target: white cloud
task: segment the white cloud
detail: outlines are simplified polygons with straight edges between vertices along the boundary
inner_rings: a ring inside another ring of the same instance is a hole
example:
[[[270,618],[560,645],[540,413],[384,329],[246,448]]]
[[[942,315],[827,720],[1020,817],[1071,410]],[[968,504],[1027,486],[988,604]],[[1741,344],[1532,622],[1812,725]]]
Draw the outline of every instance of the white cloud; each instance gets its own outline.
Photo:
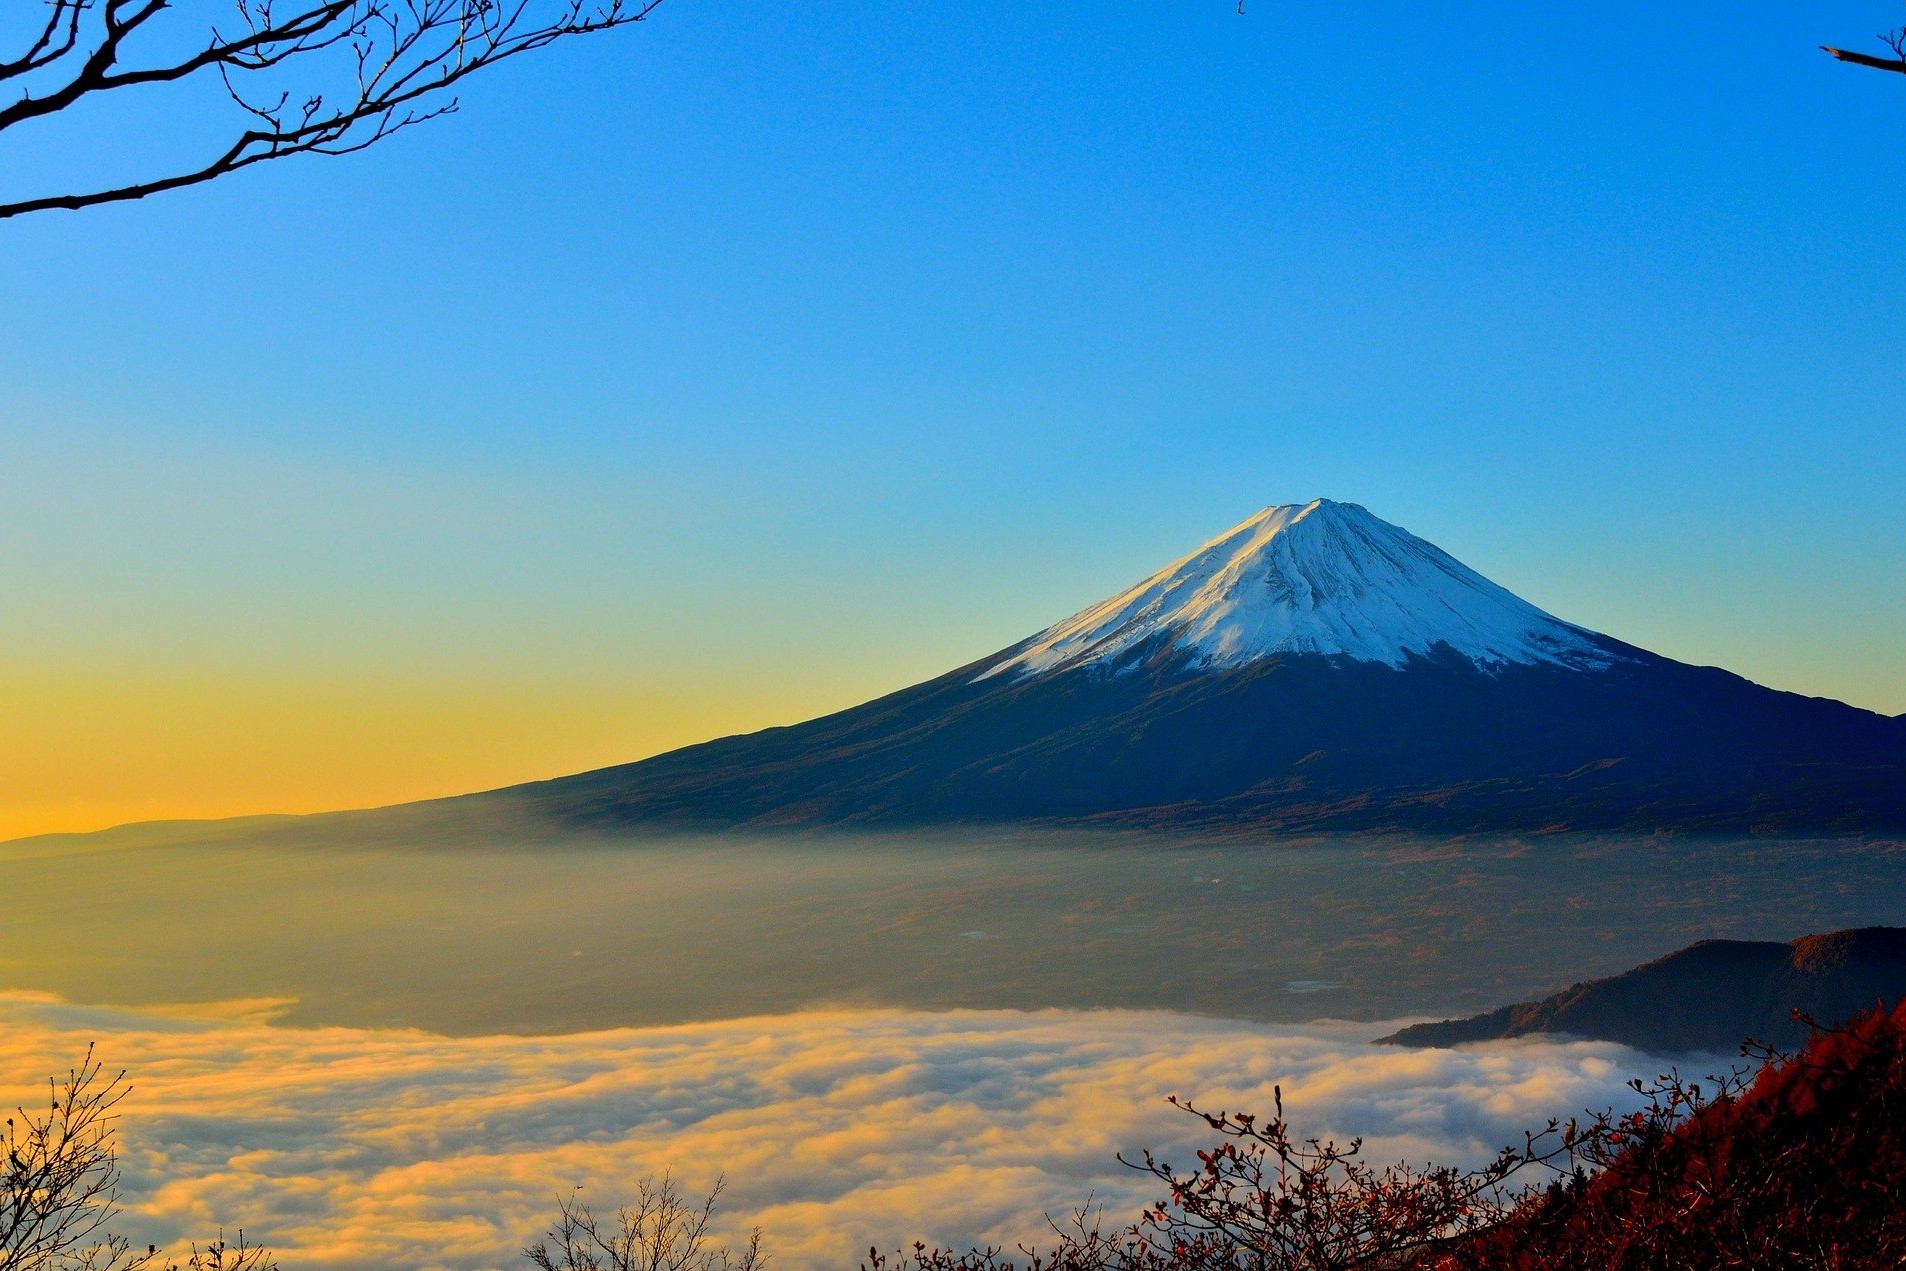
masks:
[[[165,1243],[236,1225],[285,1253],[288,1269],[511,1268],[573,1183],[591,1203],[611,1208],[637,1177],[670,1169],[692,1189],[728,1175],[723,1227],[733,1235],[759,1222],[780,1268],[851,1266],[871,1242],[1013,1242],[1042,1234],[1042,1213],[1062,1214],[1093,1192],[1120,1218],[1158,1191],[1113,1159],[1149,1146],[1185,1162],[1205,1127],[1162,1103],[1173,1092],[1221,1108],[1268,1108],[1273,1083],[1283,1083],[1287,1110],[1306,1132],[1365,1136],[1377,1158],[1480,1158],[1550,1116],[1620,1101],[1622,1082],[1653,1064],[1613,1044],[1518,1043],[1480,1051],[1409,1051],[1366,1044],[1384,1025],[1267,1026],[1151,1012],[837,1011],[559,1036],[451,1038],[421,1032],[276,1028],[252,1008],[168,1015],[73,1006],[39,994],[0,993],[0,1094],[9,1106],[39,1099],[34,1083],[71,1062],[89,1040],[134,1082],[124,1124],[128,1236]]]

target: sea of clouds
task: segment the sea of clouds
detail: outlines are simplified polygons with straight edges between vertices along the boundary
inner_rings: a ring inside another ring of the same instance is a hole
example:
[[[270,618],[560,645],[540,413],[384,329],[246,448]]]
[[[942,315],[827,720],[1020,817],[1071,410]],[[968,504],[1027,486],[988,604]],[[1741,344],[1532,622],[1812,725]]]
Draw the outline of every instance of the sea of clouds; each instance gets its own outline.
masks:
[[[669,1171],[690,1190],[728,1179],[718,1223],[731,1240],[758,1223],[778,1268],[853,1267],[872,1243],[1019,1243],[1092,1196],[1122,1220],[1161,1190],[1115,1160],[1149,1147],[1182,1165],[1211,1131],[1163,1101],[1175,1093],[1215,1108],[1266,1110],[1279,1083],[1292,1121],[1306,1133],[1364,1138],[1377,1159],[1480,1160],[1550,1117],[1623,1102],[1625,1080],[1657,1071],[1657,1061],[1609,1043],[1518,1042],[1476,1049],[1415,1051],[1368,1044],[1390,1025],[1323,1023],[1286,1027],[1137,1011],[832,1011],[556,1036],[449,1037],[420,1032],[274,1026],[269,1002],[172,1011],[83,1007],[41,994],[0,992],[0,1097],[8,1108],[44,1102],[45,1076],[65,1070],[89,1044],[134,1087],[122,1110],[124,1233],[140,1243],[173,1244],[235,1227],[281,1251],[285,1269],[513,1268],[571,1189],[604,1210],[631,1194],[634,1179]]]

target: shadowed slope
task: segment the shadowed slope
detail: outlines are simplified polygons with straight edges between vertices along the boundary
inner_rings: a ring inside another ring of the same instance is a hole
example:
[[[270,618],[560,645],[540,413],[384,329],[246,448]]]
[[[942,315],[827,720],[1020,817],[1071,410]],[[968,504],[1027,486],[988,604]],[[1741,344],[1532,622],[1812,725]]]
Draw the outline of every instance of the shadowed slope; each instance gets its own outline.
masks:
[[[1186,672],[1180,655],[1159,654],[1116,676],[1080,667],[1037,679],[972,681],[973,668],[807,724],[710,742],[639,763],[513,789],[493,796],[569,823],[734,827],[873,825],[1067,818],[1138,824],[1465,831],[1559,829],[1826,829],[1873,832],[1906,826],[1906,724],[1833,702],[1774,692],[1730,674],[1641,655],[1598,673],[1519,665],[1488,672],[1452,655],[1415,660],[1402,669],[1312,655],[1284,655],[1233,669]]]
[[[1786,1048],[1806,1040],[1807,1028],[1791,1017],[1794,1009],[1828,1025],[1885,1002],[1888,1006],[1906,996],[1906,928],[1875,927],[1802,937],[1789,943],[1706,940],[1614,977],[1580,983],[1541,1001],[1517,1004],[1471,1018],[1410,1026],[1380,1041],[1412,1046],[1445,1046],[1536,1034],[1563,1034],[1614,1041],[1657,1052],[1733,1051],[1748,1037]]]
[[[1355,506],[1324,501],[1271,508],[1130,589],[1006,650],[937,679],[820,720],[692,747],[643,762],[486,795],[569,825],[809,827],[1062,819],[1214,827],[1434,830],[1659,829],[1879,831],[1906,827],[1906,721],[1761,687],[1723,671],[1678,664],[1554,618],[1471,571],[1435,547]]]

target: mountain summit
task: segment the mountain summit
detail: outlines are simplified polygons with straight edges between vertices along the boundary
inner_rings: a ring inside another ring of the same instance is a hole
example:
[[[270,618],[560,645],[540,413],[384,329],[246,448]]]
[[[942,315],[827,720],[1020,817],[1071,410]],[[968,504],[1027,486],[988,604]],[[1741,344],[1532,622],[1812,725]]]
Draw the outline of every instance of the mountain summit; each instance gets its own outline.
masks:
[[[1484,667],[1513,663],[1603,668],[1615,656],[1591,633],[1555,618],[1480,575],[1436,547],[1356,505],[1322,500],[1267,508],[1128,590],[1049,628],[982,676],[1040,674],[1083,665],[1117,666],[1141,649],[1161,642],[1202,667],[1237,666],[1278,654],[1318,654],[1399,667],[1444,647]]]
[[[1719,669],[1688,666],[1549,616],[1424,541],[1352,504],[1319,501],[1270,507],[1131,588],[985,659],[858,707],[791,727],[717,740],[623,766],[477,796],[571,827],[783,828],[1039,821],[1238,830],[1401,829],[1443,832],[1564,830],[1891,831],[1906,829],[1906,720],[1765,688]]]

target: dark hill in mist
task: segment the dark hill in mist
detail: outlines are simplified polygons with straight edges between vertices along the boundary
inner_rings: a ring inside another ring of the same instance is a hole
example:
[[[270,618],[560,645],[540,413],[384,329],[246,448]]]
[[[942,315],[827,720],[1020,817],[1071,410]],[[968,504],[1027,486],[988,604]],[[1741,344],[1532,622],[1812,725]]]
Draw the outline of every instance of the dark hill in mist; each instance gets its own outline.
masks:
[[[1791,1015],[1795,1009],[1825,1025],[1843,1021],[1878,1004],[1893,1005],[1906,996],[1906,928],[1874,927],[1801,937],[1788,943],[1707,940],[1613,977],[1579,983],[1544,1000],[1511,1005],[1475,1017],[1410,1026],[1379,1040],[1407,1046],[1440,1047],[1538,1034],[1560,1034],[1613,1041],[1658,1053],[1705,1051],[1734,1052],[1747,1037],[1791,1050],[1805,1040],[1809,1029]]]

